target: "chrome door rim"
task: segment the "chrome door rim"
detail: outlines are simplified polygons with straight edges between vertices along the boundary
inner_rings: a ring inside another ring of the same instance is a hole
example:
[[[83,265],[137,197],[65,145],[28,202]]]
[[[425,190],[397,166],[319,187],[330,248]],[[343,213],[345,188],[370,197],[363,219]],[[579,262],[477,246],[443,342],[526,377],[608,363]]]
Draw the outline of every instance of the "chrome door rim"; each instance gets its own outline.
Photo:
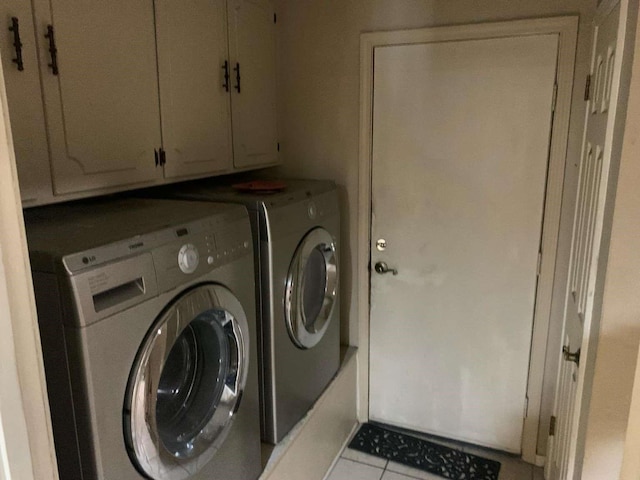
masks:
[[[227,288],[214,284],[203,284],[192,289],[182,295],[163,312],[147,335],[140,349],[133,368],[125,400],[125,438],[130,456],[138,468],[146,475],[155,480],[184,480],[192,476],[208,463],[223,443],[235,418],[246,382],[249,357],[249,334],[246,316],[237,298]],[[190,451],[188,455],[175,455],[168,451],[160,437],[156,420],[156,405],[158,384],[166,361],[172,347],[188,325],[202,314],[212,310],[219,310],[225,313],[220,326],[235,340],[231,355],[237,367],[234,375],[227,376],[219,402],[210,419],[190,442]]]
[[[338,264],[336,243],[332,236],[325,229],[318,227],[307,233],[300,243],[295,252],[287,274],[284,303],[285,311],[285,320],[290,338],[297,347],[303,349],[310,349],[319,343],[330,324],[333,312],[335,308],[338,292]],[[309,322],[305,315],[305,310],[303,305],[304,281],[304,271],[310,255],[316,251],[321,252],[325,262],[325,288],[321,306],[318,314],[313,322]],[[310,323],[313,328],[309,329]]]

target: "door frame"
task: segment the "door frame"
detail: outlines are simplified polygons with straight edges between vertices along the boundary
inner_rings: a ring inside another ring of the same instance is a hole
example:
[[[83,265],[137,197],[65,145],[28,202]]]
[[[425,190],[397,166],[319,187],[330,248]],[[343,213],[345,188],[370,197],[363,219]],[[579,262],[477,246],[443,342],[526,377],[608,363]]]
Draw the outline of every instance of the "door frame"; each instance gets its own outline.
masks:
[[[371,184],[372,165],[373,103],[373,72],[375,48],[385,46],[482,39],[545,34],[557,34],[559,38],[556,84],[556,99],[551,136],[541,246],[542,255],[535,304],[526,410],[522,447],[522,458],[529,463],[540,463],[536,453],[542,401],[544,369],[546,356],[558,239],[567,147],[578,23],[578,16],[555,17],[406,30],[362,33],[360,48],[360,114],[359,147],[358,242],[356,265],[359,333],[359,421],[368,421],[369,395],[370,243],[372,189]]]

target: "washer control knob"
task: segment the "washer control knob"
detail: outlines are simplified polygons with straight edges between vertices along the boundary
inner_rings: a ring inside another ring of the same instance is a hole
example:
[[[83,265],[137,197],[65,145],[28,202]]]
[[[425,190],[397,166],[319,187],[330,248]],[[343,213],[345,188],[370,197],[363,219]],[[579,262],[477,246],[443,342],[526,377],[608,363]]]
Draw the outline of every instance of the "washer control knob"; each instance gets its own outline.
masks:
[[[191,244],[184,244],[180,249],[178,253],[178,265],[181,271],[188,274],[193,273],[197,269],[199,262],[199,254],[197,249],[195,245]]]

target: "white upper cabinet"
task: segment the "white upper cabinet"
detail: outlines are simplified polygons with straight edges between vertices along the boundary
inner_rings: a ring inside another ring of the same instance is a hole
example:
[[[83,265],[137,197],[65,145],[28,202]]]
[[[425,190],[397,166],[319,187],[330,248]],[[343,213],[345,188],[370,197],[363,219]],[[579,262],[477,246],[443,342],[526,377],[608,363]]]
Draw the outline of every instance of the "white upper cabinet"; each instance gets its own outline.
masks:
[[[31,4],[30,0],[13,0],[0,3],[0,48],[2,55],[2,66],[6,89],[14,148],[16,156],[22,201],[25,206],[48,201],[52,196],[48,150],[41,93],[36,41]]]
[[[234,150],[234,166],[238,169],[275,164],[278,159],[277,143],[276,88],[275,16],[273,5],[266,0],[228,0],[229,20],[229,53],[231,65],[233,142]]]
[[[63,194],[149,182],[162,177],[162,170],[155,165],[154,150],[161,148],[160,120],[153,1],[114,0],[103,2],[76,0],[35,0],[37,36],[40,47],[41,71],[51,158],[54,194]]]
[[[163,146],[165,153],[164,173],[166,177],[192,176],[204,173],[230,170],[232,166],[229,79],[224,76],[231,73],[228,61],[226,5],[224,0],[191,0],[187,2],[172,0],[156,0],[156,23]]]
[[[14,0],[0,4],[0,19],[6,27],[0,43],[23,205],[29,206],[272,165],[278,162],[276,119],[275,17],[273,5],[266,0],[114,0],[106,2],[79,0]],[[17,68],[20,53],[23,69]],[[17,40],[15,22],[21,36]]]

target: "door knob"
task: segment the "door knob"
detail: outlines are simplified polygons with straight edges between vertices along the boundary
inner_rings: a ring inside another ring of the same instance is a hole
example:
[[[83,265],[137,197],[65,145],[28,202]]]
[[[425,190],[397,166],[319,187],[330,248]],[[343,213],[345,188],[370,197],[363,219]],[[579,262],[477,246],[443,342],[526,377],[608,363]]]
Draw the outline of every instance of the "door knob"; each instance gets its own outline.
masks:
[[[571,353],[568,346],[563,346],[562,350],[563,358],[566,361],[574,362],[575,364],[579,366],[580,356],[580,349],[573,353]]]
[[[384,274],[390,272],[394,275],[397,275],[398,271],[395,269],[390,269],[387,264],[386,262],[377,262],[375,265],[375,271],[379,274]]]

